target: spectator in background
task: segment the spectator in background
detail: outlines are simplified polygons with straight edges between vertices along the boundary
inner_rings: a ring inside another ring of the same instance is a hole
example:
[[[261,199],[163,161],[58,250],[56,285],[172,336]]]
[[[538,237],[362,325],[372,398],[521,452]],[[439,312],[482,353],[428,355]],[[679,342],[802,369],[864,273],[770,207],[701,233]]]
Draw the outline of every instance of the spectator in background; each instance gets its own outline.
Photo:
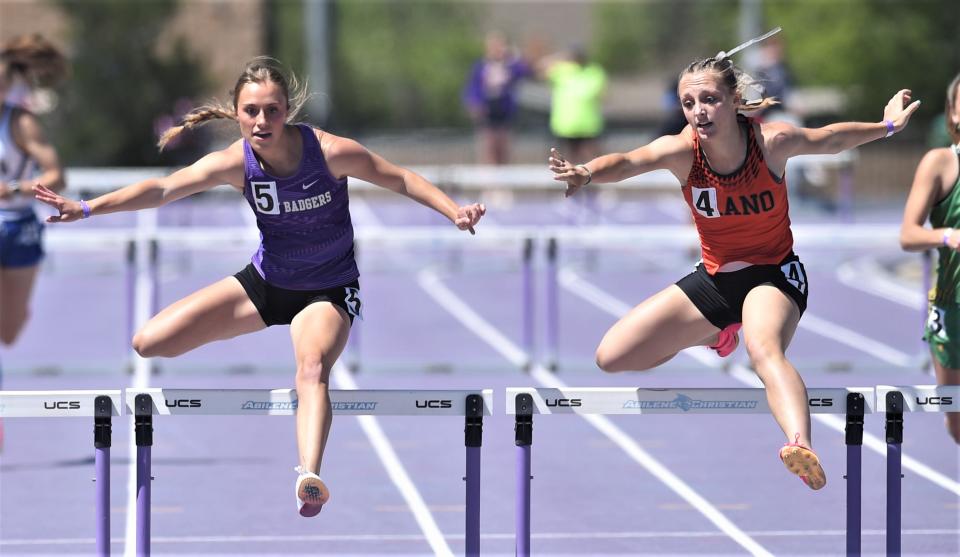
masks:
[[[34,210],[33,191],[38,183],[55,190],[64,188],[64,174],[56,151],[49,142],[38,119],[29,109],[36,88],[55,86],[67,76],[66,60],[60,51],[40,35],[14,37],[0,48],[0,186],[0,343],[6,346],[12,345],[21,333],[29,315],[29,304],[43,252],[41,240],[42,226]],[[0,424],[0,448],[3,440],[2,424]]]
[[[762,87],[764,97],[776,99],[780,103],[754,116],[762,120],[769,113],[775,113],[777,120],[783,120],[780,113],[789,113],[791,109],[789,102],[793,84],[793,78],[784,58],[784,45],[779,36],[773,36],[761,45],[759,63],[755,72],[757,80]],[[796,121],[791,124],[800,125],[799,118]]]
[[[594,158],[599,152],[598,140],[604,129],[602,103],[607,84],[606,72],[597,64],[589,62],[585,50],[578,46],[565,53],[556,54],[542,59],[538,64],[538,72],[551,86],[552,94],[550,116],[550,128],[561,150],[568,155],[570,161],[581,162]]]
[[[759,121],[781,121],[799,127],[804,125],[803,119],[793,110],[790,102],[794,84],[793,76],[785,59],[783,39],[779,35],[770,38],[760,45],[754,88],[764,97],[775,99],[778,103],[753,113],[752,116]],[[837,201],[824,187],[826,183],[823,171],[801,160],[789,160],[786,170],[786,180],[790,188],[796,192],[796,200],[800,203],[810,203],[814,206],[830,211],[836,210]]]
[[[656,135],[658,137],[666,135],[678,135],[687,125],[687,121],[677,95],[679,83],[679,79],[675,77],[667,83],[668,84],[661,98],[661,105],[666,116],[659,126]]]
[[[485,56],[474,64],[463,91],[463,102],[477,128],[478,159],[483,163],[500,165],[508,163],[510,158],[510,130],[517,113],[516,90],[521,80],[532,75],[531,67],[515,53],[502,33],[490,31],[485,38]]]

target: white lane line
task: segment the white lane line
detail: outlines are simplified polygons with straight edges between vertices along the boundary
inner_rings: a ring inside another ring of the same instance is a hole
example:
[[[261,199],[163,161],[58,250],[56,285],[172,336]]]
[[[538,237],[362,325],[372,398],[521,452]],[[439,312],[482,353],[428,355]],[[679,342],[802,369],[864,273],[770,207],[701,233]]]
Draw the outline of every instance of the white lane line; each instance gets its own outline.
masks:
[[[960,496],[960,483],[937,471],[925,464],[905,454],[901,454],[901,465],[908,470],[944,489]],[[731,376],[749,386],[758,387],[763,385],[754,372],[742,365],[738,364],[731,369]],[[845,436],[845,420],[836,415],[822,414],[811,414],[812,418]],[[885,441],[868,432],[864,432],[863,444],[886,459],[887,446]]]
[[[356,226],[374,229],[378,229],[383,228],[383,222],[376,214],[368,202],[361,195],[357,195],[350,198],[350,212],[353,218],[354,223]]]
[[[580,416],[613,441],[635,461],[682,498],[714,524],[723,532],[753,555],[773,555],[738,527],[706,499],[642,448],[635,440],[618,427],[607,416],[588,414]],[[535,366],[530,375],[545,387],[562,388],[568,387],[553,374],[540,366]]]
[[[158,544],[195,543],[258,543],[307,542],[374,542],[397,541],[424,542],[425,536],[417,534],[319,534],[311,535],[206,536],[169,536],[157,537],[152,540]],[[574,540],[716,538],[725,537],[724,532],[711,531],[677,531],[551,532],[531,533],[531,538],[539,540]],[[748,531],[749,536],[775,538],[839,537],[846,536],[847,530],[768,530]],[[47,539],[18,539],[0,540],[0,546],[55,546],[60,545],[75,546],[95,544],[95,538],[51,538]],[[901,534],[909,536],[960,536],[960,529],[904,529]],[[480,538],[486,540],[515,540],[515,532],[504,533],[481,533]],[[886,529],[865,529],[860,532],[865,536],[886,536]],[[449,538],[459,540],[465,539],[465,534],[451,534]],[[111,543],[123,543],[123,538],[112,538]]]
[[[425,269],[418,272],[418,282],[422,289],[440,305],[456,317],[465,327],[485,341],[504,356],[510,362],[519,367],[525,366],[529,361],[529,356],[502,333],[484,319],[445,285],[434,270]]]
[[[581,415],[586,421],[621,447],[630,457],[692,506],[728,536],[754,555],[768,556],[773,555],[740,529],[702,496],[643,449],[630,437],[605,416],[595,415]],[[522,349],[488,323],[439,280],[435,274],[429,271],[420,271],[420,285],[436,302],[469,329],[479,336],[511,363],[518,366],[527,363],[528,357]],[[552,374],[539,366],[535,366],[530,375],[545,387],[560,387],[564,384]]]
[[[880,266],[875,257],[870,256],[857,259],[851,262],[846,262],[839,267],[836,272],[837,277],[841,283],[850,288],[859,290],[891,301],[912,309],[922,310],[926,308],[927,302],[926,292],[921,292],[921,288],[909,287],[888,277],[888,272]]]
[[[454,554],[415,485],[379,424],[375,416],[369,415],[356,416],[361,427],[367,436],[393,482],[409,506],[434,554],[452,557]],[[358,388],[349,371],[337,363],[332,371],[333,379],[337,388],[354,390]]]
[[[581,278],[573,272],[565,269],[560,274],[559,282],[573,293],[588,301],[593,302],[595,306],[619,318],[632,308],[625,303]],[[902,466],[922,477],[947,490],[960,496],[960,483],[935,470],[919,461],[906,455],[902,455]],[[753,371],[740,364],[735,364],[730,374],[739,381],[753,387],[762,387],[762,383]],[[834,415],[812,414],[812,418],[841,433],[845,435],[845,421]],[[886,458],[886,442],[865,431],[863,444]],[[683,353],[715,368],[717,359],[712,357],[701,347],[683,350]],[[824,331],[831,331],[842,335],[837,326],[814,317],[825,337],[829,335]],[[862,337],[868,342],[853,346],[859,349],[878,342]],[[802,321],[810,318],[809,314],[805,313]]]
[[[799,327],[824,337],[843,344],[894,365],[901,367],[910,367],[916,365],[915,358],[908,354],[890,347],[884,343],[837,324],[814,315],[807,311],[799,323]]]

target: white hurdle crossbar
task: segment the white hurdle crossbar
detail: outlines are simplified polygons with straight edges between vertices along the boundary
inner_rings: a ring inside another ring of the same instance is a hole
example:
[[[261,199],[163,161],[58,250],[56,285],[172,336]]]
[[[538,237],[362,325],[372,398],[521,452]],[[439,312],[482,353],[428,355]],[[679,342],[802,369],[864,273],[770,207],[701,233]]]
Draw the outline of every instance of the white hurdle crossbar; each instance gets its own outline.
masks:
[[[534,414],[757,414],[771,412],[763,388],[566,388],[507,388],[505,411],[516,416],[515,441],[517,448],[516,471],[516,556],[530,556],[530,502],[532,427]],[[861,453],[864,413],[873,413],[876,403],[875,390],[871,388],[808,388],[808,405],[812,413],[846,414],[847,418],[847,554],[859,554],[861,534]]]
[[[151,455],[154,415],[289,416],[296,415],[297,398],[295,389],[184,389],[146,388],[126,390],[126,406],[129,413],[134,415],[137,450],[137,554],[148,556],[150,549],[150,505]],[[482,418],[492,415],[493,401],[492,389],[479,390],[329,390],[333,414],[352,415],[458,416],[465,418],[466,475],[466,555],[479,555],[480,449],[482,442]]]
[[[0,418],[56,418],[67,417],[94,418],[95,475],[96,489],[96,556],[106,556],[110,555],[110,449],[112,442],[112,417],[122,415],[120,390],[58,390],[54,391],[0,391]]]

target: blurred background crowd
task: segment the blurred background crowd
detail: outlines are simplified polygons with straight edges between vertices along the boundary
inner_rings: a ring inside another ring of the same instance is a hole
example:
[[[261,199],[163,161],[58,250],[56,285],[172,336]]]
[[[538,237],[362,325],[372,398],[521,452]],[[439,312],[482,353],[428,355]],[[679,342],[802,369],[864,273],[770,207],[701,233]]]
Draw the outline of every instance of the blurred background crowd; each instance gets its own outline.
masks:
[[[954,0],[895,2],[880,0],[649,0],[639,1],[283,0],[0,0],[0,44],[23,34],[40,33],[62,49],[70,61],[71,77],[60,89],[38,91],[30,101],[53,131],[52,139],[67,166],[174,166],[189,162],[236,132],[229,125],[221,138],[213,131],[190,135],[161,155],[154,146],[158,135],[192,107],[214,96],[225,98],[245,60],[263,54],[276,57],[309,82],[314,95],[303,119],[354,138],[402,164],[541,163],[552,144],[567,149],[574,159],[636,147],[660,133],[674,133],[681,124],[675,98],[676,74],[694,58],[709,56],[779,24],[784,30],[777,39],[738,55],[738,62],[782,102],[780,117],[813,126],[839,119],[879,120],[886,98],[904,86],[925,102],[911,125],[897,142],[877,142],[862,149],[854,180],[858,198],[905,196],[916,163],[925,148],[949,141],[942,127],[944,87],[960,66],[960,13]]]

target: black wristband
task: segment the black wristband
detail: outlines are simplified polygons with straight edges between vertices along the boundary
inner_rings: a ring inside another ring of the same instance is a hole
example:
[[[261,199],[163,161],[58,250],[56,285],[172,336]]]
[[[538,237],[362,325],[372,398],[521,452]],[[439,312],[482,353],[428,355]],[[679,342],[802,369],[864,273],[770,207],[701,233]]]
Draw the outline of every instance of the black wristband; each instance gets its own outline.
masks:
[[[588,176],[587,181],[583,184],[584,186],[590,184],[592,180],[592,172],[587,168],[585,164],[579,164],[575,167],[582,168],[587,172]]]

